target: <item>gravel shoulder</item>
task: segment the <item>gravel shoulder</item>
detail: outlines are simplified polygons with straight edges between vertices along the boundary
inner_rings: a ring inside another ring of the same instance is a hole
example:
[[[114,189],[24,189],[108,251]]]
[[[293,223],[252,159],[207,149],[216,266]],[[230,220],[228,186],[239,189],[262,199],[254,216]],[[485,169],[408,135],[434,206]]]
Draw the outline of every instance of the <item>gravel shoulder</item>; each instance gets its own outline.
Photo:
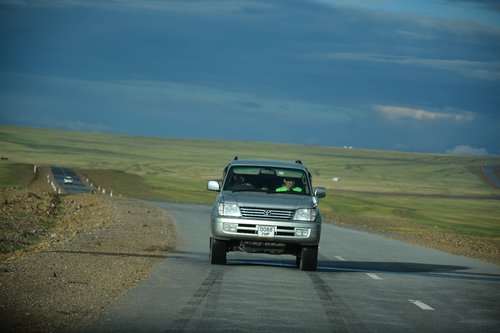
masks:
[[[367,220],[359,217],[355,219],[337,214],[332,214],[326,218],[325,223],[334,224],[343,227],[376,234],[396,240],[442,251],[457,255],[464,256],[500,265],[500,239],[489,239],[482,237],[470,235],[463,235],[430,228],[425,226],[416,226],[403,221],[391,222],[384,220],[373,218]]]
[[[41,192],[11,189],[3,191],[2,212],[6,212],[10,206],[16,206],[15,198],[24,197],[18,191],[25,191],[23,205],[32,198],[30,216],[40,213],[49,215],[43,208],[38,210],[36,205],[46,201],[57,213],[52,217],[58,225],[48,233],[23,226],[28,232],[20,236],[31,236],[39,232],[42,241],[21,251],[2,255],[0,263],[0,319],[1,332],[78,332],[97,320],[103,309],[115,303],[123,295],[147,277],[175,244],[175,231],[167,212],[137,200],[116,199],[94,194],[60,196],[60,202],[56,205]],[[4,220],[10,214],[1,214]]]

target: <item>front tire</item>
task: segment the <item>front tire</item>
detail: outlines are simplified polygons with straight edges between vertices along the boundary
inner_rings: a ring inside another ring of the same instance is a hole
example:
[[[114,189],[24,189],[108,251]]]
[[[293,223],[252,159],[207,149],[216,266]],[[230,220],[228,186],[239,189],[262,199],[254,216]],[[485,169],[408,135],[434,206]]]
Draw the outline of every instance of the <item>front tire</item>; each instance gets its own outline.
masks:
[[[300,264],[300,270],[305,271],[315,271],[317,268],[318,246],[313,246],[311,247],[303,247],[301,251]]]
[[[218,240],[211,237],[210,257],[209,255],[210,264],[223,265],[227,262],[226,261],[227,245],[225,241]]]

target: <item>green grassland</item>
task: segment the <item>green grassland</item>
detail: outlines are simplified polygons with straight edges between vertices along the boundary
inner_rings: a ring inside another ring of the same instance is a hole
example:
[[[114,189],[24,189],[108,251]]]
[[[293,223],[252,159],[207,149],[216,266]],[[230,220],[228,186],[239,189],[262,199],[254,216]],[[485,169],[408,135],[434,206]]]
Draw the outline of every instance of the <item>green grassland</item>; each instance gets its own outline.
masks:
[[[24,163],[9,163],[2,161],[0,164],[0,187],[19,186],[27,186],[31,181],[33,177],[34,171],[33,165],[28,164]],[[2,150],[0,147],[0,153]]]
[[[482,175],[481,167],[486,164],[500,165],[500,157],[462,157],[443,155],[341,148],[320,146],[212,140],[138,137],[6,126],[0,126],[0,156],[8,157],[9,161],[0,161],[0,187],[16,183],[33,167],[21,165],[62,166],[76,169],[97,184],[122,195],[141,198],[199,203],[212,203],[216,194],[206,190],[207,179],[220,179],[223,167],[237,154],[240,158],[291,160],[300,159],[312,171],[315,186],[327,187],[327,197],[321,201],[320,206],[327,218],[345,223],[386,224],[386,228],[401,232],[411,232],[413,228],[436,228],[457,233],[468,234],[494,239],[500,239],[500,190],[487,183]],[[337,176],[341,181],[332,181]]]

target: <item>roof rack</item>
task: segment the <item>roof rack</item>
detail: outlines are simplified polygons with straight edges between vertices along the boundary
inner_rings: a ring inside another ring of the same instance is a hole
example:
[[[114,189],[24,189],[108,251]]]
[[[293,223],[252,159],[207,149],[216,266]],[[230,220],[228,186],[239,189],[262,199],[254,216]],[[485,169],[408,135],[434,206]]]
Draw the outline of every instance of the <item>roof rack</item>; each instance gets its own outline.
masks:
[[[300,160],[296,160],[295,163],[300,164],[302,164],[302,161]]]

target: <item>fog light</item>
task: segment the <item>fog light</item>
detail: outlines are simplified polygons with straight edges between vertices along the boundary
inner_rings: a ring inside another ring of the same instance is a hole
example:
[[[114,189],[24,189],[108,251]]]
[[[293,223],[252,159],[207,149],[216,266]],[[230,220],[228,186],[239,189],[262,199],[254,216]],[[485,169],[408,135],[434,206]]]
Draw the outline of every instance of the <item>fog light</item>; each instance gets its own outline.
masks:
[[[235,223],[223,223],[223,231],[228,232],[237,232],[237,226],[239,226]]]
[[[304,228],[296,228],[295,231],[295,236],[298,237],[309,237],[310,231],[310,229]]]

